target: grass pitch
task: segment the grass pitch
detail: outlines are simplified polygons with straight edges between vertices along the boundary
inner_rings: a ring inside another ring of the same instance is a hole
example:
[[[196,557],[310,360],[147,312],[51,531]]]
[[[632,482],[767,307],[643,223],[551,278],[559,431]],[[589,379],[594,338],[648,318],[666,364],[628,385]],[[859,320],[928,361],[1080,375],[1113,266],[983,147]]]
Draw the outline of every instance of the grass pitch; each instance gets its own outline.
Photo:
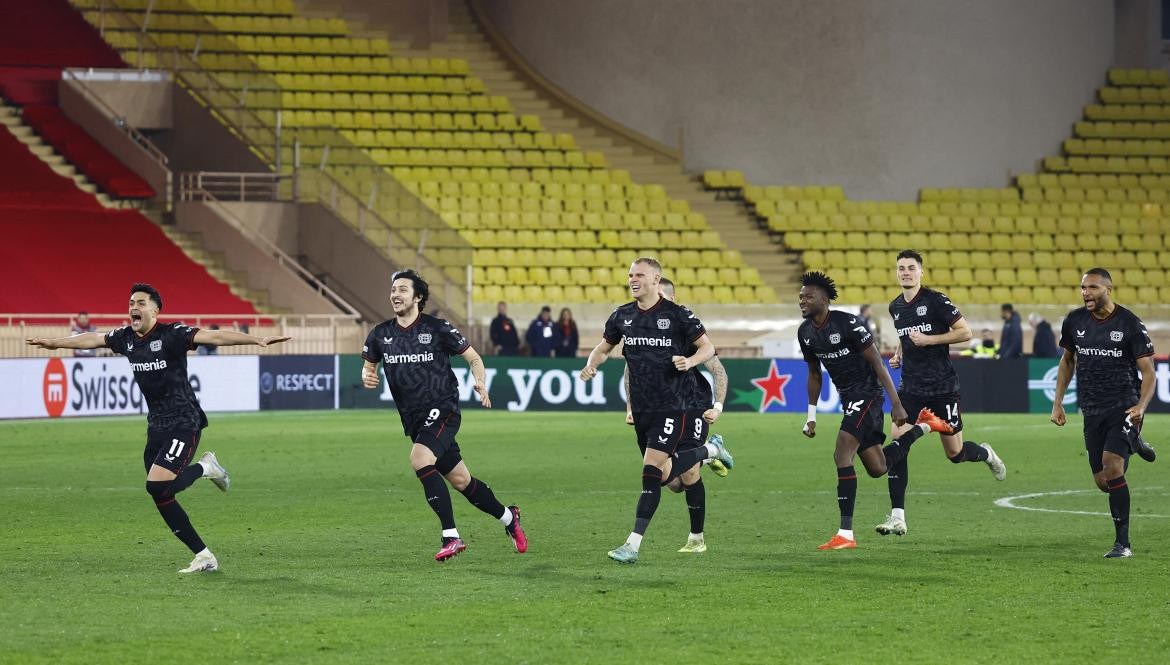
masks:
[[[472,473],[490,483],[502,501],[519,503],[532,546],[526,555],[516,555],[499,525],[453,492],[457,521],[469,549],[449,562],[437,565],[438,525],[407,462],[408,446],[393,412],[352,411],[213,415],[200,448],[215,451],[233,476],[226,496],[203,479],[179,496],[197,529],[220,559],[220,573],[180,577],[191,554],[169,534],[145,492],[141,461],[145,424],[141,417],[0,423],[0,663],[244,662],[430,662],[453,657],[470,663],[631,662],[1165,663],[1170,657],[1165,624],[1170,608],[1170,444],[1153,466],[1135,459],[1127,476],[1133,493],[1133,560],[1103,560],[1114,532],[1106,514],[1108,500],[1091,485],[1077,417],[1061,430],[1041,416],[970,414],[967,437],[993,443],[1009,467],[1006,482],[995,482],[984,464],[951,465],[933,435],[917,442],[910,460],[909,535],[883,538],[871,530],[888,512],[885,479],[860,478],[856,551],[815,551],[835,530],[834,418],[826,416],[815,441],[798,435],[802,417],[727,414],[717,424],[738,464],[727,480],[704,472],[709,504],[706,555],[677,554],[689,528],[682,496],[665,493],[636,565],[620,566],[604,556],[628,534],[640,485],[640,460],[620,413],[562,414],[466,412],[459,440]],[[1154,443],[1168,443],[1169,417],[1150,416],[1145,431]],[[1050,512],[997,507],[996,499],[1040,493],[1013,503]]]

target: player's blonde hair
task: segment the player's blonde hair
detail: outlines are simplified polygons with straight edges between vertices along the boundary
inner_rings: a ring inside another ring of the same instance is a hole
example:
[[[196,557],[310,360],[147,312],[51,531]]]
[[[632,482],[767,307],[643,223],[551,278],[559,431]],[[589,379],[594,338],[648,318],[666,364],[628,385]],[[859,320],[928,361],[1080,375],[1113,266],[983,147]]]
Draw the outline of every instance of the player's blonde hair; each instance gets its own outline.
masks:
[[[642,263],[647,265],[651,267],[659,273],[663,270],[659,261],[652,257],[638,257],[634,262],[635,264]]]

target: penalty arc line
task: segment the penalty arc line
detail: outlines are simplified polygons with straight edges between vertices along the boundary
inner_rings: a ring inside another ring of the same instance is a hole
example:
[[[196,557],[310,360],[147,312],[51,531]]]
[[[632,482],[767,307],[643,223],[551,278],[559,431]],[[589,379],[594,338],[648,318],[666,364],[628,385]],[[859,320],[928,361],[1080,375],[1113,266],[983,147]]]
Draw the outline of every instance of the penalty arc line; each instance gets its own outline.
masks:
[[[996,506],[1028,511],[1111,517],[1110,513],[1104,512],[1056,509],[1018,505],[1014,502],[1029,499],[1050,496],[1062,496],[1094,492],[1094,490],[1082,489],[1069,490],[1031,493],[1000,498],[993,501]],[[1130,516],[1166,518],[1170,515],[1135,513]]]

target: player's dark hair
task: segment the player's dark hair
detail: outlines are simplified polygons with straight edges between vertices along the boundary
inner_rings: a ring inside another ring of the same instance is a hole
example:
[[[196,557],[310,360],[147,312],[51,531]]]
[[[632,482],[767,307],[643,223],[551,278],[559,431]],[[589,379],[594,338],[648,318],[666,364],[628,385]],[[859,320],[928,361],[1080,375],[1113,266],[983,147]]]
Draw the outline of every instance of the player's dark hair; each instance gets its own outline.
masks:
[[[1108,270],[1100,267],[1095,267],[1088,270],[1085,274],[1090,274],[1099,276],[1112,283],[1111,275]]]
[[[146,283],[136,283],[131,286],[130,293],[132,297],[134,293],[141,292],[146,293],[152,299],[161,313],[162,310],[162,298],[158,291],[152,286]]]
[[[1014,312],[1014,308],[1012,304],[1008,303],[1005,303],[1001,305],[1001,311],[1003,311]]]
[[[824,290],[829,301],[835,300],[838,296],[838,292],[834,282],[829,276],[823,273],[815,271],[805,272],[801,277],[801,282],[802,286],[814,286]]]
[[[667,277],[663,276],[660,280],[660,286],[674,288],[674,282]]]
[[[429,285],[419,274],[412,269],[406,269],[395,272],[391,278],[391,283],[399,279],[411,279],[414,296],[419,297],[418,309],[421,314],[424,309],[429,297]]]
[[[923,264],[923,259],[920,253],[912,249],[904,249],[897,256],[897,260],[904,259],[914,259],[921,267]]]

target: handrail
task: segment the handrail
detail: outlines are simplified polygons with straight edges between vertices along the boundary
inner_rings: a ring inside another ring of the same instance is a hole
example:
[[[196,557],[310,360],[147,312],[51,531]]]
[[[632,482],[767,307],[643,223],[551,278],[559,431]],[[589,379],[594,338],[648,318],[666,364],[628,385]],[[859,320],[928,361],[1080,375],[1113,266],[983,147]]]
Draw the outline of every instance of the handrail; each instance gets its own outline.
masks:
[[[222,201],[226,200],[246,202],[251,201],[293,201],[291,191],[288,197],[283,195],[280,186],[282,182],[293,182],[296,178],[291,174],[283,174],[256,172],[213,172],[199,171],[180,173],[180,200],[194,200],[195,196],[209,194]]]
[[[216,212],[239,232],[262,247],[280,265],[287,267],[312,286],[317,293],[331,302],[352,317],[361,318],[360,313],[344,299],[266,237],[245,224],[212,193],[200,187],[189,186],[191,175],[198,182],[203,173],[183,173],[181,177],[185,184],[182,187],[181,200],[188,201],[199,200],[215,208]]]
[[[93,67],[87,70],[74,68],[62,70],[62,78],[73,82],[86,98],[91,103],[103,110],[113,120],[116,127],[128,136],[157,163],[164,168],[168,168],[169,158],[153,142],[136,128],[126,121],[125,117],[120,115],[111,107],[96,93],[86,85],[77,73],[86,71],[93,72]]]

